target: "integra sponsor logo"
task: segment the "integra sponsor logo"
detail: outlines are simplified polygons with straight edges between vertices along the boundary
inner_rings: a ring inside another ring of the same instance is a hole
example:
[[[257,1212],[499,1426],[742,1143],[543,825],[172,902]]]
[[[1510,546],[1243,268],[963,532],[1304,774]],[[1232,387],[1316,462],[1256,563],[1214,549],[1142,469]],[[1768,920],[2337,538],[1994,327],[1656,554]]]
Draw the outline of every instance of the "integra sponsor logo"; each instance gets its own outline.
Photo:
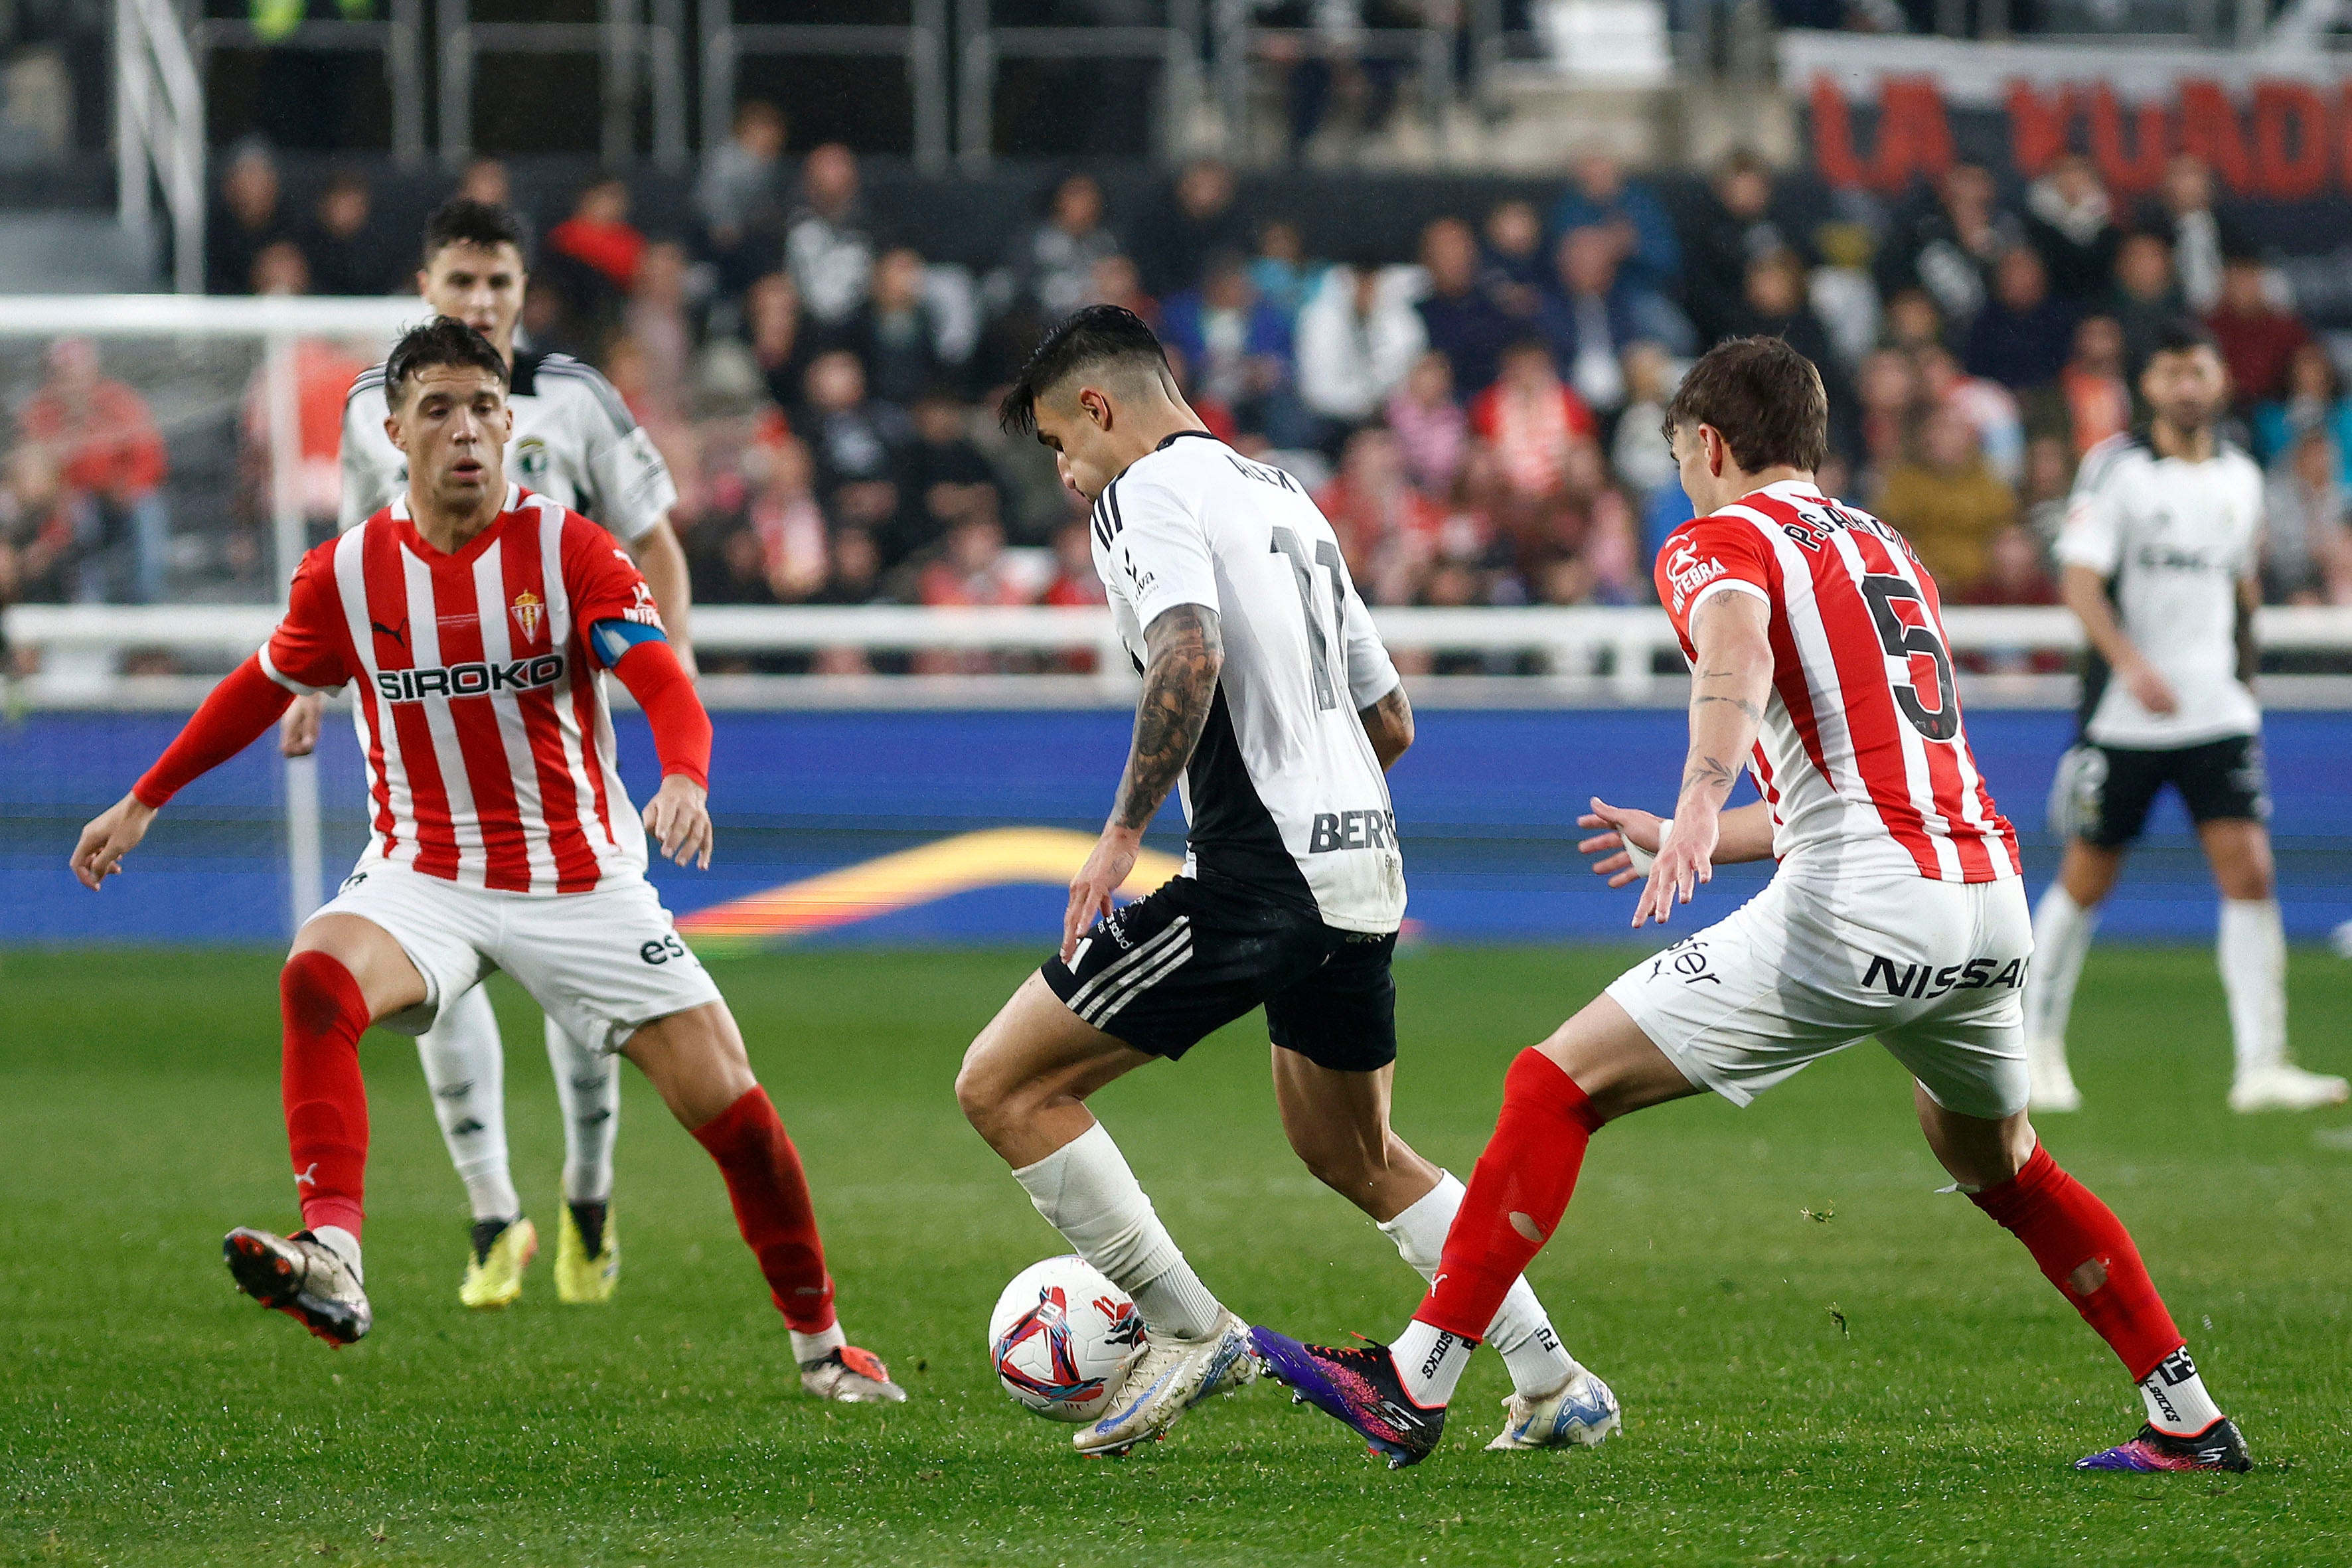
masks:
[[[507,663],[474,662],[435,668],[378,670],[373,682],[381,698],[393,702],[420,701],[431,697],[473,697],[549,687],[557,684],[564,675],[567,661],[562,654],[551,653]]]
[[[1675,610],[1680,613],[1691,595],[1716,578],[1724,575],[1727,569],[1713,556],[1702,562],[1688,543],[1676,547],[1667,564]]]
[[[1314,854],[1349,849],[1397,847],[1393,812],[1369,809],[1317,814],[1313,816],[1309,853]]]
[[[1899,964],[1885,957],[1872,955],[1864,981],[1864,987],[1881,986],[1889,996],[1915,999],[1933,998],[1952,991],[1990,988],[2022,988],[2028,965],[2025,959],[2011,958],[2002,966],[1996,960],[1981,958],[1939,968],[1931,964]]]

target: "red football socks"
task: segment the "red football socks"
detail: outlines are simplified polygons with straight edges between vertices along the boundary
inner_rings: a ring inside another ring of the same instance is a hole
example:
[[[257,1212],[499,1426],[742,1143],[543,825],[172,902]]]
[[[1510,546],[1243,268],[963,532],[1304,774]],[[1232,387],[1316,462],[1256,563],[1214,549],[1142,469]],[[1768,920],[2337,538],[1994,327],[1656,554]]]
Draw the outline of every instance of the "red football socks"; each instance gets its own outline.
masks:
[[[365,1163],[369,1141],[369,1113],[356,1044],[372,1019],[360,985],[343,963],[319,951],[304,951],[290,957],[281,971],[282,1054],[281,1088],[293,1169],[305,1228],[336,1226],[358,1238],[362,1229]]]
[[[835,1324],[833,1285],[827,1274],[809,1191],[798,1155],[764,1089],[755,1087],[694,1133],[722,1170],[742,1237],[754,1253],[778,1308],[793,1331],[816,1334]]]
[[[1602,1123],[1585,1094],[1567,1074],[1537,1048],[1521,1051],[1506,1075],[1504,1101],[1495,1133],[1479,1158],[1444,1247],[1439,1272],[1415,1319],[1475,1343],[1485,1336],[1511,1286],[1558,1226],[1571,1197],[1591,1134]]]
[[[2184,1342],[2153,1284],[2127,1231],[2106,1205],[2058,1166],[2039,1145],[2013,1179],[1970,1197],[1972,1202],[2026,1245],[2042,1272],[2119,1356],[2135,1380],[2144,1380]]]

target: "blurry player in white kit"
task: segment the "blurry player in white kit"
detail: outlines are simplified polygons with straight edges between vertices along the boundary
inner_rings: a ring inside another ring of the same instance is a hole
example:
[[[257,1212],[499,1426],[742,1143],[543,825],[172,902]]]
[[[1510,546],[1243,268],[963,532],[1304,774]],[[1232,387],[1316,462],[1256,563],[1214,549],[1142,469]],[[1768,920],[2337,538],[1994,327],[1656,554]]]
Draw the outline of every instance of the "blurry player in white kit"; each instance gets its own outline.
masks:
[[[1691,743],[1673,818],[1592,804],[1600,870],[1622,886],[1654,855],[1632,923],[1665,920],[1721,862],[1779,858],[1772,882],[1738,911],[1638,964],[1507,1072],[1503,1110],[1444,1247],[1441,1268],[1416,1317],[1394,1345],[1329,1348],[1254,1329],[1254,1343],[1272,1373],[1352,1427],[1395,1466],[1417,1462],[1435,1447],[1454,1387],[1501,1294],[1561,1225],[1591,1134],[1625,1113],[1710,1089],[1741,1106],[1815,1060],[1874,1035],[1914,1075],[1916,1111],[1931,1149],[1971,1201],[2025,1244],[2043,1273],[2120,1357],[2142,1394],[2148,1421],[2136,1438],[2076,1462],[2099,1469],[2246,1469],[2244,1442],[2210,1397],[2127,1233],[2108,1208],[2056,1165],[2030,1126],[2020,997],[2032,946],[2014,835],[1979,776],[1962,722],[1934,583],[1896,530],[1823,496],[1812,477],[1827,456],[1827,402],[1816,368],[1777,338],[1720,343],[1691,369],[1669,408],[1666,426],[1685,488],[1703,514],[1668,538],[1656,566],[1657,589],[1692,664]],[[1743,765],[1765,799],[1723,810]]]
[[[504,356],[470,327],[445,316],[404,336],[386,363],[386,401],[410,477],[394,503],[304,558],[269,643],[222,681],[132,793],[85,827],[71,859],[79,880],[98,890],[178,788],[238,752],[277,721],[295,695],[355,686],[369,788],[370,845],[335,899],[304,922],[280,976],[284,1111],[303,1227],[289,1237],[239,1226],[224,1244],[238,1288],[339,1346],[372,1327],[360,1249],[370,1122],[357,1041],[372,1024],[415,1035],[499,968],[591,1049],[628,1055],[721,1169],[741,1231],[786,1321],[804,1388],[841,1402],[902,1402],[880,1361],[845,1342],[799,1156],[751,1068],[737,1024],[645,876],[649,829],[665,857],[708,866],[709,721],[667,639],[649,586],[607,531],[503,478],[510,426]],[[614,674],[645,709],[664,777],[640,819],[621,781],[604,677]]]
[[[2052,793],[2052,826],[2067,840],[2063,863],[2035,911],[2037,963],[2025,1000],[2034,1110],[2068,1112],[2080,1107],[2063,1042],[2074,994],[2103,903],[2157,796],[2168,784],[2181,795],[2221,893],[2216,951],[2233,1036],[2235,1068],[2230,1103],[2238,1111],[2309,1109],[2345,1101],[2347,1080],[2298,1068],[2286,1050],[2285,939],[2275,890],[2259,708],[2252,689],[2264,483],[2260,467],[2213,429],[2227,403],[2227,371],[2203,330],[2183,321],[2159,335],[2140,383],[2153,415],[2147,428],[2107,439],[2084,457],[2056,547],[2066,602],[2083,622],[2089,646],[2079,743],[2066,754]]]
[[[514,340],[528,283],[523,229],[508,209],[458,197],[436,209],[425,224],[417,292],[438,312],[479,331],[509,361],[513,428],[505,466],[513,481],[592,518],[627,543],[653,592],[678,658],[692,675],[688,565],[667,516],[677,495],[665,463],[611,384],[597,371],[563,354],[518,350]],[[539,1238],[524,1215],[509,1167],[503,1104],[502,1040],[486,988],[454,998],[417,1045],[447,1152],[467,1188],[473,1224],[460,1300],[470,1308],[500,1308],[518,1299]],[[621,1256],[610,1204],[620,1099],[617,1069],[610,1054],[572,1037],[550,1016],[544,1036],[566,1130],[555,1279],[560,1300],[576,1304],[607,1301],[617,1283]],[[385,365],[378,364],[358,376],[346,400],[341,449],[341,528],[353,529],[406,489],[408,463],[386,436]],[[287,713],[280,738],[288,755],[307,754],[318,735],[321,700],[305,697]]]
[[[1134,1298],[1150,1338],[1100,1417],[1073,1435],[1079,1453],[1113,1456],[1163,1434],[1193,1405],[1253,1376],[1243,1325],[1195,1274],[1106,1130],[1086,1108],[1087,1096],[1157,1058],[1175,1060],[1218,1027],[1264,1005],[1279,1115],[1294,1149],[1317,1176],[1361,1208],[1426,1279],[1464,1187],[1414,1152],[1388,1125],[1396,1041],[1391,958],[1406,898],[1402,856],[1383,771],[1412,744],[1412,710],[1325,518],[1286,472],[1247,459],[1211,435],[1181,397],[1152,331],[1129,310],[1099,305],[1076,312],[1046,335],[1004,402],[1004,422],[1053,447],[1063,480],[1093,502],[1094,555],[1118,629],[1144,681],[1130,754],[1099,842],[1072,885],[1060,952],[1025,982],[971,1046],[955,1088],[968,1117],[1068,1244]],[[1528,1283],[1507,1280],[1486,1321],[1517,1391],[1495,1449],[1600,1442],[1618,1424],[1614,1396],[1563,1349]],[[1183,873],[1122,910],[1111,900],[1134,867],[1144,827],[1180,785],[1190,829]]]

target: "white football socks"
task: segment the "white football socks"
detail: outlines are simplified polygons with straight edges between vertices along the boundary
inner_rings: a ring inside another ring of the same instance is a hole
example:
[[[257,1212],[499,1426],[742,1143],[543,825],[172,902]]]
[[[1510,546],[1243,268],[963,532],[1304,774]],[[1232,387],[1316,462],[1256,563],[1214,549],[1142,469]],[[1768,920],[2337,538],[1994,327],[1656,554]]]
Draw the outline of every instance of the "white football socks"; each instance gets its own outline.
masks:
[[[1504,1358],[1516,1391],[1523,1394],[1547,1394],[1583,1370],[1562,1344],[1524,1275],[1514,1281],[1485,1339]],[[1465,1185],[1452,1173],[1444,1171],[1433,1190],[1379,1227],[1396,1246],[1404,1261],[1426,1281],[1433,1279],[1441,1263],[1444,1242],[1465,1193]]]
[[[2161,1431],[2179,1436],[2194,1436],[2208,1429],[2222,1414],[2208,1393],[2185,1346],[2176,1352],[2137,1385],[2143,1396],[2148,1424]]]
[[[1181,1340],[1202,1340],[1214,1331],[1223,1308],[1195,1274],[1160,1221],[1107,1130],[1099,1123],[1041,1161],[1013,1171],[1040,1213],[1087,1262],[1131,1295],[1150,1331]]]
[[[2078,980],[2098,921],[2098,910],[2084,910],[2059,882],[2053,880],[2038,903],[2033,916],[2033,955],[2023,1001],[2027,1048],[2063,1042]]]
[[[1448,1405],[1475,1346],[1451,1331],[1440,1330],[1417,1319],[1411,1321],[1389,1350],[1407,1394],[1426,1409]]]
[[[2280,908],[2275,899],[2243,900],[2221,900],[2217,936],[2217,957],[2232,1030],[2236,1069],[2242,1077],[2250,1070],[2278,1065],[2284,1059],[2286,1040],[2285,945]]]
[[[845,1331],[836,1319],[835,1323],[824,1330],[812,1334],[788,1330],[793,1355],[796,1363],[803,1364],[823,1359],[847,1344]]]
[[[620,1082],[615,1054],[578,1044],[550,1017],[545,1020],[545,1041],[565,1126],[566,1157],[562,1175],[563,1197],[572,1204],[609,1202],[613,1185],[614,1154],[620,1100]]]
[[[474,1221],[509,1221],[520,1216],[522,1209],[510,1176],[503,1113],[503,1050],[496,1018],[485,987],[478,984],[457,996],[445,999],[433,1026],[416,1043],[447,1151],[467,1189]]]

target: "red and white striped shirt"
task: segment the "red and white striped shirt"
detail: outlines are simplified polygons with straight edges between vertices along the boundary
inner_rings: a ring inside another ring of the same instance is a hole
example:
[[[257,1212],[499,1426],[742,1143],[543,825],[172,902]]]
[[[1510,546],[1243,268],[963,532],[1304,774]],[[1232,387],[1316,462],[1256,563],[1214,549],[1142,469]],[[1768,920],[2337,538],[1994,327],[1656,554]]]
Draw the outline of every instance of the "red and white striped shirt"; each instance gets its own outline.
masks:
[[[625,649],[598,650],[590,633],[600,621],[661,625],[651,591],[625,551],[604,528],[547,499],[510,485],[504,510],[454,554],[436,551],[415,530],[404,497],[303,558],[286,615],[259,657],[264,674],[299,695],[358,683],[357,725],[368,771],[373,834],[367,856],[472,887],[538,895],[583,892],[640,879],[647,861],[643,826],[618,774],[604,671]]]
[[[1696,606],[1721,591],[1748,593],[1769,604],[1775,676],[1750,767],[1774,817],[1774,856],[1796,867],[1841,871],[1906,871],[1938,881],[1980,883],[2018,876],[2021,866],[2015,835],[1979,776],[1965,733],[1934,582],[1897,531],[1863,511],[1825,499],[1812,484],[1791,480],[1770,485],[1675,531],[1660,552],[1656,585],[1689,657],[1696,658],[1688,626]]]

